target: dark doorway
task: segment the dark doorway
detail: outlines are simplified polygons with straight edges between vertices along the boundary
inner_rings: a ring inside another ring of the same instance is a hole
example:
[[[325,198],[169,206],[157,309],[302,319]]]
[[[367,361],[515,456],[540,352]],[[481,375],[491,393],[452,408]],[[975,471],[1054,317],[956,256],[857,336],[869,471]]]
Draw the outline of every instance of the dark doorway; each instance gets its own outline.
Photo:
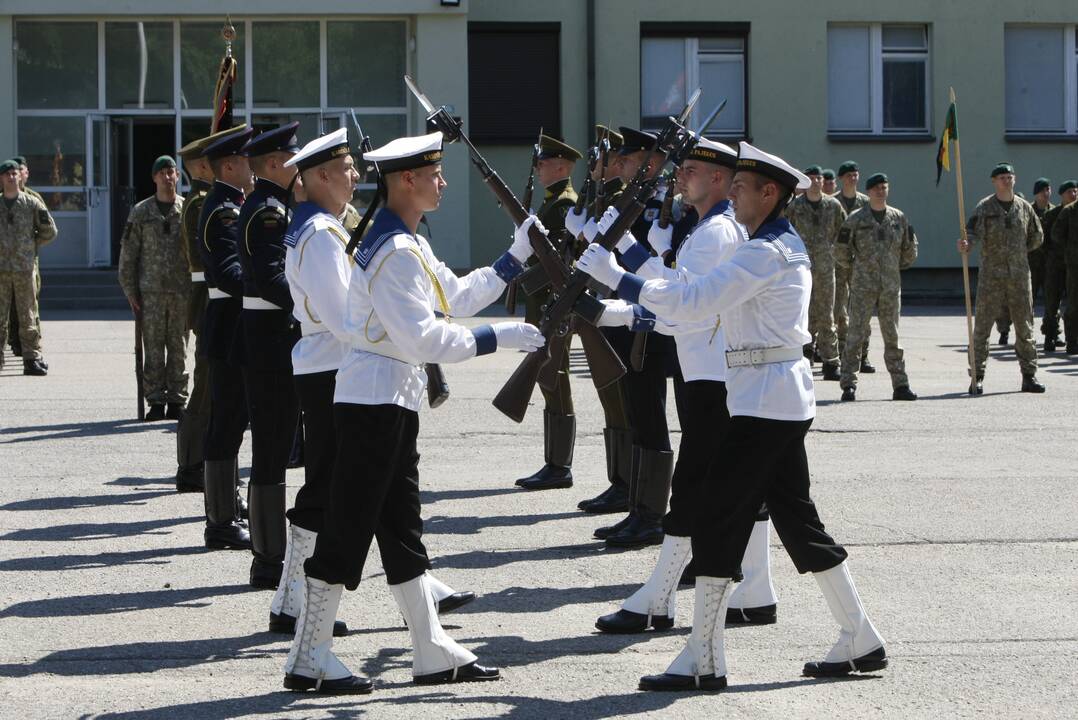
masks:
[[[151,171],[154,160],[161,155],[175,156],[175,122],[173,118],[113,117],[112,122],[112,210],[111,214],[112,234],[112,262],[114,266],[118,261],[121,238],[128,214],[135,203],[156,193]]]

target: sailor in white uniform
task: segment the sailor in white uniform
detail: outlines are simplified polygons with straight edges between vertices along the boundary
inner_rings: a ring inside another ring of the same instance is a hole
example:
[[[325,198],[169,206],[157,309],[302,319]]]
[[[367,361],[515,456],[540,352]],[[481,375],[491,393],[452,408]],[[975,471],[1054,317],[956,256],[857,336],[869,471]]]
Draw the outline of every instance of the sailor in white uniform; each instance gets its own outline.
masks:
[[[721,458],[715,457],[716,439],[727,427],[725,341],[722,325],[713,318],[689,322],[669,321],[625,300],[608,300],[600,324],[625,324],[635,331],[653,324],[655,331],[674,336],[681,374],[674,380],[682,438],[674,471],[668,512],[662,519],[664,538],[657,563],[646,583],[624,602],[620,611],[598,618],[595,626],[605,633],[629,633],[668,629],[674,626],[677,584],[691,555],[691,538],[697,508],[701,500],[701,483],[737,481],[723,476]],[[703,137],[679,169],[677,181],[683,201],[693,206],[701,218],[675,252],[671,247],[672,225],[664,229],[654,221],[648,237],[656,257],[627,233],[618,243],[622,266],[643,278],[687,282],[706,275],[731,256],[748,238],[745,228],[736,221],[728,195],[737,160],[737,150]],[[776,622],[777,603],[770,573],[769,550],[769,521],[765,513],[756,523],[741,566],[743,579],[731,597],[726,622],[768,624]],[[618,210],[610,207],[602,224],[612,224]],[[674,253],[672,267],[668,267],[669,254]]]
[[[531,217],[517,229],[511,249],[490,266],[458,278],[435,256],[426,240],[415,231],[423,214],[437,209],[446,184],[441,174],[442,134],[434,134],[399,139],[364,155],[366,161],[379,164],[386,201],[354,255],[341,317],[318,316],[348,347],[336,376],[334,418],[338,446],[323,531],[318,534],[313,555],[305,563],[306,593],[286,667],[285,688],[326,693],[369,693],[371,680],[353,675],[332,653],[332,626],[344,587],[357,588],[372,540],[376,537],[387,581],[409,628],[413,645],[413,678],[419,684],[499,679],[499,670],[478,665],[476,656],[445,635],[436,613],[426,550],[422,542],[416,443],[419,405],[425,390],[425,362],[459,362],[503,347],[532,351],[544,346],[544,338],[533,325],[507,321],[470,329],[452,322],[449,315],[470,316],[495,301],[532,252],[526,234],[535,220]],[[326,142],[297,154],[296,164],[318,163],[300,173],[309,196],[318,183],[330,184],[336,176],[354,172],[347,142]],[[316,218],[316,226],[334,227],[333,218]],[[333,292],[340,293],[340,277],[336,278]]]
[[[663,674],[642,677],[641,690],[720,690],[727,687],[723,632],[729,590],[753,530],[758,510],[765,501],[780,538],[799,572],[813,572],[840,627],[839,639],[822,662],[806,663],[803,674],[816,676],[880,670],[888,665],[883,640],[866,614],[847,568],[847,552],[826,533],[809,493],[809,472],[804,440],[816,411],[810,365],[801,350],[808,341],[807,318],[811,279],[808,257],[800,237],[781,213],[796,189],[809,186],[808,178],[780,158],[742,142],[731,192],[737,220],[749,230],[749,241],[741,244],[731,258],[703,277],[646,280],[623,271],[603,248],[591,244],[577,265],[605,285],[617,288],[619,297],[637,303],[667,320],[687,322],[720,318],[727,348],[727,401],[731,419],[726,432],[716,440],[718,463],[711,472],[721,472],[730,482],[704,482],[692,536],[692,550],[697,569],[694,620],[687,646]]]

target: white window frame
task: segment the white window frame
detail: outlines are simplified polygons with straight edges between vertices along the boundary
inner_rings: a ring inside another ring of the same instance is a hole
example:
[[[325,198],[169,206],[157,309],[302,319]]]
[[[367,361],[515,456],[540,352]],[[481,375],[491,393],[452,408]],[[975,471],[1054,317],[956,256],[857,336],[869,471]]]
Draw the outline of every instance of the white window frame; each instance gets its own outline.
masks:
[[[1056,131],[1040,129],[1028,130],[1005,128],[1005,135],[1016,138],[1053,136],[1064,137],[1078,135],[1078,24],[1038,24],[1006,23],[1004,30],[1005,35],[1010,28],[1031,27],[1042,29],[1060,29],[1063,34],[1062,52],[1063,56],[1064,127],[1062,131]],[[1004,82],[1004,117],[1006,120],[1007,87]]]
[[[870,127],[864,130],[831,128],[831,118],[828,116],[828,131],[830,135],[848,136],[918,136],[930,134],[932,113],[932,48],[931,23],[831,23],[827,27],[860,27],[869,29],[869,51],[871,67],[869,75],[869,109]],[[882,31],[885,25],[890,27],[899,26],[924,28],[925,48],[924,52],[911,50],[907,51],[891,50],[886,52],[887,59],[902,60],[924,60],[925,72],[925,126],[917,128],[884,128],[883,89],[883,68],[885,52],[883,48]]]

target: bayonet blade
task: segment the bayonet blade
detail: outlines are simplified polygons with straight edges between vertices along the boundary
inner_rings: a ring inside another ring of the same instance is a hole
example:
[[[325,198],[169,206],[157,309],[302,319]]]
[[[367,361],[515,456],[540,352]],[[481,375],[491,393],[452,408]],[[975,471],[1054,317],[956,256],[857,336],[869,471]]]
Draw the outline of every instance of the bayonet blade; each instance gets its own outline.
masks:
[[[701,95],[701,89],[697,88],[688,101],[680,115],[678,116],[677,121],[680,125],[684,125],[691,114]]]
[[[350,109],[351,118],[356,129],[359,134],[358,142],[362,142],[365,136],[362,129],[355,112],[351,107]]]
[[[711,113],[699,127],[699,128],[696,132],[697,137],[703,137],[704,132],[707,130],[724,109],[728,101],[725,97],[713,110]]]
[[[404,75],[404,80],[409,90],[428,113],[434,113],[436,108],[432,102],[420,91],[418,87],[409,75]]]

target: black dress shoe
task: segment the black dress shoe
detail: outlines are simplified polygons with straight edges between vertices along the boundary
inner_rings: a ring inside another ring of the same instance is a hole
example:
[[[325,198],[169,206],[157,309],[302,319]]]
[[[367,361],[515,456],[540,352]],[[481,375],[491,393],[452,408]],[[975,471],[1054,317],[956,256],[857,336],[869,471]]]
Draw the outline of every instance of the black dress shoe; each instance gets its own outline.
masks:
[[[777,621],[777,605],[773,604],[772,605],[749,608],[727,608],[725,624],[739,624],[760,625],[775,624]]]
[[[453,594],[436,602],[438,615],[450,612],[463,606],[475,600],[477,595],[472,591],[453,592]]]
[[[48,372],[48,367],[40,358],[24,359],[23,362],[23,375],[30,376],[46,376]]]
[[[296,618],[284,613],[279,614],[270,612],[269,632],[295,635]],[[333,625],[332,635],[335,637],[341,637],[347,635],[348,631],[347,625],[344,621],[336,620]]]
[[[471,682],[492,681],[500,679],[500,671],[496,668],[481,666],[476,661],[458,668],[413,677],[413,683],[420,685],[429,685],[459,682]]]
[[[1052,353],[1056,351],[1058,347],[1058,342],[1054,339],[1045,339],[1044,344],[1044,353]]]
[[[840,373],[838,363],[823,363],[822,368],[822,379],[826,381],[836,381],[840,380]]]
[[[870,672],[885,669],[888,665],[885,651],[883,647],[848,662],[811,662],[804,664],[803,675],[813,677],[835,677],[844,676],[852,672]]]
[[[627,516],[614,525],[601,527],[594,531],[593,536],[597,539],[605,540],[608,537],[624,528],[631,520],[634,514],[631,511]]]
[[[531,476],[517,480],[515,484],[520,487],[527,490],[541,490],[567,488],[572,487],[573,481],[571,467],[561,467],[547,464]]]
[[[621,548],[635,548],[662,544],[664,536],[661,519],[647,516],[643,513],[630,515],[630,521],[621,529],[605,538],[606,546]]]
[[[578,502],[578,509],[590,514],[608,514],[628,511],[628,491],[626,487],[618,482],[610,485],[604,492],[594,498]]]
[[[165,419],[179,421],[182,417],[184,410],[184,405],[181,403],[168,403],[165,415]]]
[[[1044,393],[1046,389],[1045,385],[1036,380],[1035,375],[1025,375],[1024,373],[1021,388],[1021,392],[1034,393]]]
[[[856,400],[856,389],[852,387],[848,387],[843,389],[841,400],[843,402],[850,402]]]
[[[283,563],[279,562],[267,562],[254,558],[252,562],[250,570],[249,581],[250,586],[257,589],[272,590],[276,590],[279,584],[283,571]]]
[[[195,492],[204,492],[204,473],[203,466],[201,463],[197,465],[188,467],[178,467],[176,475],[176,488],[178,493]]]
[[[918,396],[910,389],[908,385],[904,385],[894,389],[893,392],[893,400],[900,401],[916,401]]]
[[[209,549],[246,550],[253,549],[248,531],[240,523],[231,523],[223,526],[206,526],[204,533],[205,546]]]
[[[876,372],[875,367],[866,359],[861,360],[860,368],[859,372],[867,374],[872,374]]]
[[[672,692],[687,691],[721,691],[727,687],[726,675],[717,677],[713,674],[694,676],[679,675],[663,673],[659,675],[652,675],[641,677],[638,688],[643,691],[668,691]]]
[[[328,695],[339,695],[368,694],[373,690],[373,683],[369,678],[352,675],[346,678],[330,680],[322,680],[294,674],[286,674],[284,680],[284,688],[294,692],[301,692],[311,690],[319,694]]]
[[[150,422],[161,421],[165,419],[165,404],[151,404],[148,411],[145,416],[145,421]]]
[[[595,622],[595,627],[602,632],[613,634],[633,634],[642,633],[653,627],[657,631],[667,630],[673,627],[675,620],[664,615],[652,616],[650,625],[647,615],[621,609],[614,613],[602,616]]]

